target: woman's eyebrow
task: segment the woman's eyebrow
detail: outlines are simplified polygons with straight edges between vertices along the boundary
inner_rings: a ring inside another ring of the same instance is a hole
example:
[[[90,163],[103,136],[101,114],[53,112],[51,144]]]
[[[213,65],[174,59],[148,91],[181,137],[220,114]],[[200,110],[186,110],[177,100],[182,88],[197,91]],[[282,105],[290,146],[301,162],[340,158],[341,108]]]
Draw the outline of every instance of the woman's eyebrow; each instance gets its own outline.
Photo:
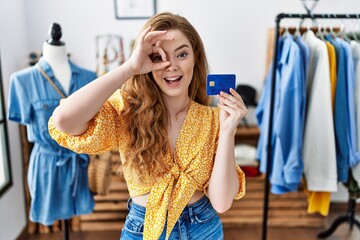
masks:
[[[180,49],[185,47],[189,48],[190,47],[186,44],[184,44],[180,46],[175,49],[174,51],[176,51]]]

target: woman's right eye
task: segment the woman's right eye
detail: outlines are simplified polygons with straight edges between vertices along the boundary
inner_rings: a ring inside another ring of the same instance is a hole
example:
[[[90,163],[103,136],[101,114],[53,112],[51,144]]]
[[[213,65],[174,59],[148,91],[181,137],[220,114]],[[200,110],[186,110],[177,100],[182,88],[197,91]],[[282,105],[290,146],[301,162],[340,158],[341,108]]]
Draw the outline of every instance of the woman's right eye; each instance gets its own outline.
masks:
[[[149,57],[151,57],[152,62],[157,63],[157,62],[161,62],[162,60],[162,59],[161,55],[157,54],[153,54]]]

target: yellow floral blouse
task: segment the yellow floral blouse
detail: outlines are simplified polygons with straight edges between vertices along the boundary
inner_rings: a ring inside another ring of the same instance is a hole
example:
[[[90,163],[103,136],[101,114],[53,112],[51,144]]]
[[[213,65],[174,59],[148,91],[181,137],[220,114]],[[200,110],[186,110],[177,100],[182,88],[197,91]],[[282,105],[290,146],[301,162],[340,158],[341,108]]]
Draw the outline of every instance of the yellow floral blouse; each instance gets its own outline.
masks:
[[[178,218],[196,190],[205,192],[210,178],[216,153],[219,130],[219,109],[202,105],[192,101],[176,142],[173,160],[170,148],[165,160],[171,167],[169,172],[164,175],[161,179],[155,180],[149,176],[145,176],[145,183],[141,183],[136,174],[132,174],[131,169],[123,169],[129,192],[131,197],[150,193],[147,201],[144,231],[144,239],[158,239],[162,232],[167,218],[168,222],[167,233],[168,238]],[[128,119],[121,118],[120,114],[126,105],[123,100],[119,89],[111,96],[91,122],[87,131],[79,136],[72,136],[58,130],[52,123],[52,119],[49,120],[49,131],[52,137],[61,145],[78,153],[95,154],[118,148],[122,162],[126,161],[124,155],[129,137],[126,125],[131,123]],[[239,181],[239,189],[235,200],[243,197],[245,193],[245,176],[241,169],[236,165]]]

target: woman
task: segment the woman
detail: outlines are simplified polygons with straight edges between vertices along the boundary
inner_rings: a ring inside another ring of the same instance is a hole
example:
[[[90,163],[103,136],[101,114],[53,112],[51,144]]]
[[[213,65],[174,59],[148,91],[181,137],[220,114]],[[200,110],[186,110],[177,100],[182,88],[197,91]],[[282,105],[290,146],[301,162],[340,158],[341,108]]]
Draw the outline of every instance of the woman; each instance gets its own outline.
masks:
[[[121,156],[122,170],[130,192],[129,211],[120,239],[183,239],[183,235],[194,239],[223,239],[222,225],[216,212],[222,213],[229,209],[234,198],[239,199],[245,194],[245,181],[244,174],[234,161],[234,134],[237,126],[247,112],[246,108],[240,96],[231,88],[231,94],[221,93],[218,97],[218,108],[207,106],[207,99],[205,91],[205,80],[208,72],[206,56],[202,42],[197,32],[185,18],[169,13],[161,13],[151,18],[146,24],[138,39],[131,57],[121,66],[95,80],[67,98],[54,112],[49,122],[49,128],[52,136],[59,144],[78,152],[93,154],[117,148]]]

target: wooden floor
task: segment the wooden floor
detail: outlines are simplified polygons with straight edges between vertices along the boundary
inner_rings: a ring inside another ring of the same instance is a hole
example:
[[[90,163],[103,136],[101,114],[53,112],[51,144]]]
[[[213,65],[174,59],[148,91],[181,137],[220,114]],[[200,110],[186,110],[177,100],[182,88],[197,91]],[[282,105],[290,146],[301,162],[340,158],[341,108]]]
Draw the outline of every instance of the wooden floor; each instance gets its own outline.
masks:
[[[267,233],[267,240],[318,240],[317,235],[325,229],[321,228],[268,228]],[[262,240],[262,232],[261,227],[245,227],[243,228],[224,228],[224,236],[225,240]],[[120,237],[120,229],[119,231],[99,232],[70,232],[70,240],[100,240],[104,239],[109,240],[118,240]],[[342,223],[330,237],[326,238],[328,240],[360,240],[360,230],[355,225],[352,231],[349,230],[349,225],[346,223]],[[53,233],[51,234],[39,234],[18,238],[18,240],[64,240],[64,233]],[[329,217],[329,225],[339,216],[344,214],[344,212],[336,211],[332,211]]]
[[[281,228],[268,228],[267,240],[306,240],[319,239],[315,236],[323,229],[296,228],[292,229],[288,228],[287,229]],[[241,229],[225,229],[224,240],[254,240],[261,239],[261,228],[243,228]],[[120,237],[120,232],[82,232],[80,233],[70,233],[70,240],[99,240],[103,239],[110,240],[118,240]],[[354,229],[351,233],[345,224],[337,229],[327,240],[360,240],[360,231],[354,228]],[[60,240],[64,239],[64,235],[61,233],[54,233],[50,234],[34,235],[21,239],[36,240]]]

